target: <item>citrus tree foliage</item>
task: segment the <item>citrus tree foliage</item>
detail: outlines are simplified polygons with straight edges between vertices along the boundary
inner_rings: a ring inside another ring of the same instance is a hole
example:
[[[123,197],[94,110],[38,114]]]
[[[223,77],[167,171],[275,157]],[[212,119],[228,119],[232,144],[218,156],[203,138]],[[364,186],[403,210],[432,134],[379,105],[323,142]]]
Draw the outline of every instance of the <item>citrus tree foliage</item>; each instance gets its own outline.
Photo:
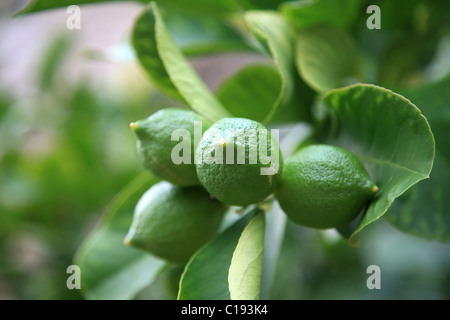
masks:
[[[142,68],[159,91],[174,101],[174,106],[182,105],[213,123],[225,118],[238,117],[251,119],[273,129],[300,123],[310,128],[309,134],[297,148],[316,143],[331,145],[351,151],[366,168],[378,191],[364,208],[358,219],[338,228],[340,235],[353,247],[359,247],[367,227],[382,220],[402,231],[425,239],[446,242],[450,241],[450,213],[447,193],[450,188],[450,158],[449,77],[438,79],[426,75],[441,40],[448,35],[448,2],[381,1],[382,29],[367,29],[367,2],[360,0],[273,1],[201,0],[163,0],[147,3],[141,0],[142,10],[135,20],[130,41]],[[121,192],[98,227],[88,236],[75,257],[75,263],[83,267],[83,291],[86,298],[134,298],[141,289],[152,284],[160,275],[169,273],[176,281],[176,298],[181,299],[258,299],[271,288],[271,280],[282,245],[287,220],[275,197],[240,208],[230,207],[217,235],[194,253],[187,263],[177,266],[177,272],[172,272],[174,265],[143,251],[124,246],[123,240],[130,226],[137,201],[148,188],[159,181],[147,172]],[[243,67],[225,79],[212,91],[190,63],[190,57],[230,52],[248,52],[266,59]],[[33,0],[18,14],[27,14],[73,4],[81,5],[105,1]],[[280,142],[284,157],[288,158],[297,146],[286,149],[281,136]],[[427,18],[412,13],[420,10],[428,12]]]

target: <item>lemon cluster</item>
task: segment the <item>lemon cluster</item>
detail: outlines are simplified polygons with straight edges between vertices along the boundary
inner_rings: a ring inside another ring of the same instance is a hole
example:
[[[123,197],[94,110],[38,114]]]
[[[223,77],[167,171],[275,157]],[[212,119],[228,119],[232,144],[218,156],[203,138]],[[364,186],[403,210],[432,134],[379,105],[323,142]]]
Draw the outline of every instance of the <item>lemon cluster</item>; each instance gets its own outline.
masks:
[[[185,263],[197,250],[214,237],[219,229],[224,216],[230,206],[246,206],[258,203],[274,196],[291,221],[300,225],[319,229],[343,226],[356,218],[378,189],[357,157],[343,149],[327,145],[312,145],[301,149],[284,161],[277,139],[260,122],[242,118],[224,118],[212,124],[203,117],[193,111],[182,109],[161,109],[145,119],[130,124],[137,136],[137,148],[144,166],[163,181],[150,188],[142,197],[136,207],[132,224],[125,240],[125,244],[142,249],[174,263]]]

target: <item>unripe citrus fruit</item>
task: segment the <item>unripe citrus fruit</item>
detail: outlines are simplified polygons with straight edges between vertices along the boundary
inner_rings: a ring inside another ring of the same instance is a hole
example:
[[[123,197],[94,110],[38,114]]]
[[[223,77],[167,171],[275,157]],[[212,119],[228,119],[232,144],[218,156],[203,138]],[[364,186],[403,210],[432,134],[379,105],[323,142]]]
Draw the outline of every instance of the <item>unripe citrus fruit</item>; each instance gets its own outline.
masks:
[[[159,178],[170,182],[179,186],[191,186],[199,184],[195,169],[194,160],[195,145],[194,136],[194,121],[201,122],[202,134],[211,124],[204,118],[198,114],[189,110],[174,108],[166,108],[158,111],[145,119],[131,123],[130,125],[138,137],[137,148],[144,165],[148,169]],[[175,146],[180,145],[181,141],[186,142],[188,147],[181,151]],[[181,154],[181,156],[187,156],[187,161],[177,161],[174,157],[180,158],[180,154],[186,152],[191,154]]]
[[[145,192],[137,204],[130,229],[124,241],[127,245],[145,250],[157,256],[174,263],[185,263],[191,255],[214,236],[217,232],[227,208],[225,204],[210,198],[208,193],[202,188],[198,186],[182,188],[163,181],[158,183]]]
[[[275,193],[281,207],[290,219],[297,224],[309,227],[321,229],[340,227],[352,221],[362,210],[373,195],[378,191],[378,187],[372,181],[367,171],[357,157],[348,151],[337,147],[326,145],[311,145],[301,149],[286,160],[281,181]]]
[[[278,143],[263,125],[255,121],[242,118],[224,118],[213,124],[204,134],[201,142],[196,151],[197,157],[202,159],[201,163],[196,164],[197,174],[201,183],[209,193],[221,201],[230,205],[243,206],[262,201],[272,194],[280,180],[283,160]]]

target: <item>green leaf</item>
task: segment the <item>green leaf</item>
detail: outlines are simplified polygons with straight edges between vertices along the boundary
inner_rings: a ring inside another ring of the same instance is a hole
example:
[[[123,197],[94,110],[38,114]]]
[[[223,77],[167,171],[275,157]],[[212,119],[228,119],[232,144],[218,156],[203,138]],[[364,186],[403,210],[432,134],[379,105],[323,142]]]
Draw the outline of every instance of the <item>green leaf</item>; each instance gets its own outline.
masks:
[[[264,249],[264,257],[262,274],[260,299],[264,300],[270,298],[275,282],[277,270],[279,264],[279,260],[286,231],[286,227],[288,219],[285,213],[284,213],[279,205],[278,201],[272,201],[271,208],[267,210],[265,217],[267,227],[265,232]]]
[[[233,0],[188,0],[190,1],[182,0],[160,0],[156,1],[161,8],[163,7],[170,11],[176,11],[186,13],[190,13],[199,14],[207,16],[213,16],[219,18],[237,12],[239,9],[239,1]]]
[[[83,5],[97,3],[118,2],[122,2],[126,1],[131,2],[148,2],[143,0],[137,0],[133,1],[129,0],[30,0],[27,4],[23,9],[16,13],[16,15],[21,14],[32,13],[41,11],[46,10],[67,7],[71,5]]]
[[[230,296],[232,300],[258,300],[260,296],[262,270],[264,253],[265,223],[265,217],[264,213],[260,213],[251,220],[242,233],[236,248],[234,252],[229,270],[228,280],[229,284]]]
[[[361,63],[359,53],[356,45],[351,36],[344,31],[335,27],[325,26],[315,26],[301,31],[298,37],[296,51],[296,62],[299,73],[305,82],[318,92],[323,92],[346,85],[357,82],[361,76]]]
[[[282,3],[286,1],[287,0],[236,0],[240,3],[243,3],[246,9],[257,9],[272,10],[276,10],[279,6]]]
[[[398,90],[419,107],[428,120],[435,136],[437,150],[450,162],[450,107],[449,109],[450,101],[450,75],[448,75],[442,79],[435,82],[423,85],[402,89]]]
[[[213,122],[230,115],[191,66],[175,43],[173,39],[165,25],[161,15],[155,2],[151,2],[148,6],[145,7],[135,25],[133,36],[133,44],[139,60],[159,88],[173,96],[182,96],[189,106],[194,110]]]
[[[403,195],[395,202],[386,218],[389,223],[398,229],[406,233],[414,235],[425,239],[443,242],[450,242],[450,199],[447,195],[450,187],[450,164],[438,150],[435,159],[433,169],[429,179],[414,186]]]
[[[302,28],[312,26],[318,24],[326,24],[342,28],[349,28],[362,13],[361,9],[362,1],[360,0],[303,0],[301,1],[293,1],[282,4],[280,9],[286,17],[287,17],[297,26]]]
[[[237,4],[232,0],[217,0],[213,1],[209,0],[159,0],[158,3],[162,6],[166,7],[170,10],[179,10],[179,12],[201,13],[205,15],[223,16],[235,12],[238,8]],[[131,2],[148,4],[149,0],[30,0],[26,6],[16,14],[21,14],[32,13],[50,9],[66,7],[73,5],[82,5],[98,3],[119,2]]]
[[[235,28],[233,28],[231,23],[226,17],[219,19],[214,16],[190,13],[185,12],[181,15],[176,11],[165,10],[164,19],[167,27],[175,42],[185,55],[189,56],[222,53],[230,51],[250,51],[251,48]]]
[[[197,252],[188,263],[180,281],[180,288],[178,296],[178,300],[230,300],[230,295],[228,280],[228,275],[232,257],[241,235],[248,222],[258,213],[262,211],[258,209],[253,209],[221,233],[213,240]]]
[[[151,186],[159,180],[146,172],[134,180],[119,193],[107,209],[101,223],[92,231],[81,245],[74,258],[74,263],[80,267],[81,273],[81,289],[84,296],[88,299],[131,299],[142,289],[153,281],[165,263],[153,257],[142,251],[124,246],[123,240],[130,226],[135,205],[142,194]]]
[[[386,218],[395,227],[405,232],[427,239],[450,243],[450,199],[447,195],[450,188],[450,94],[450,76],[437,82],[403,90],[401,92],[419,106],[428,120],[433,131],[436,142],[436,157],[430,179],[414,186],[411,190],[406,193],[395,202],[392,211]]]
[[[183,97],[179,93],[177,89],[174,85],[168,73],[160,56],[156,35],[156,23],[154,15],[150,6],[147,6],[140,14],[135,23],[132,36],[132,43],[138,59],[140,63],[150,77],[154,85],[165,94],[173,98],[184,101]]]
[[[54,83],[57,74],[60,69],[65,58],[68,52],[70,47],[70,43],[69,39],[65,36],[60,36],[52,42],[44,56],[39,72],[39,81],[40,87],[44,90],[48,90]]]
[[[235,74],[223,81],[217,91],[217,97],[221,102],[233,116],[246,118],[256,120],[254,121],[262,122],[271,110],[278,97],[281,84],[279,74],[273,66],[267,65],[250,65],[240,70]]]
[[[279,115],[288,118],[293,122],[302,120],[309,119],[309,106],[304,102],[308,95],[305,87],[299,85],[294,61],[295,47],[294,49],[295,30],[291,24],[280,14],[274,11],[249,11],[244,14],[244,17],[250,30],[261,43],[269,52],[277,69],[281,82],[278,96],[262,123],[266,124]]]
[[[432,168],[435,152],[435,145],[433,136],[427,121],[418,108],[405,98],[389,90],[372,85],[359,84],[339,89],[334,89],[324,95],[323,100],[329,108],[340,126],[339,136],[329,142],[350,150],[362,161],[380,190],[368,207],[359,224],[349,237],[349,244],[357,246],[359,235],[364,228],[384,215],[394,201],[413,185],[422,180],[428,178]]]

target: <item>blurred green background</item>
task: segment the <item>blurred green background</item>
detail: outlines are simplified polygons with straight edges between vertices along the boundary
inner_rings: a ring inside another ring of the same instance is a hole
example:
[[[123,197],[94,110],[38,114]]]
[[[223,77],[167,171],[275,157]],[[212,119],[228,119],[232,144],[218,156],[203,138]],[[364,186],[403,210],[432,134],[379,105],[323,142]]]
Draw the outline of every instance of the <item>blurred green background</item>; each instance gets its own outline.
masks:
[[[97,7],[86,13],[82,29],[69,31],[65,24],[67,13],[62,10],[11,19],[10,14],[15,10],[14,1],[10,1],[10,6],[2,2],[1,25],[5,35],[0,50],[1,67],[0,102],[0,299],[68,299],[81,298],[79,290],[68,290],[66,286],[66,268],[71,265],[74,253],[83,239],[100,218],[103,210],[116,193],[142,170],[135,151],[135,138],[128,125],[132,121],[148,116],[159,103],[152,103],[153,89],[130,55],[126,35],[139,6],[107,7],[102,15]],[[121,24],[114,20],[122,12]]]
[[[93,6],[83,11],[82,29],[69,31],[66,27],[66,10],[57,10],[11,19],[11,14],[24,5],[24,1],[2,1],[0,8],[0,28],[4,35],[0,48],[0,299],[82,299],[80,291],[66,289],[67,267],[72,264],[73,255],[84,238],[100,219],[105,208],[117,192],[143,170],[135,149],[135,137],[127,125],[132,121],[143,118],[158,109],[173,104],[154,89],[138,65],[129,46],[128,37],[134,19],[142,6],[135,4],[121,4]],[[364,245],[359,249],[350,248],[335,232],[318,232],[289,224],[271,298],[276,299],[450,299],[450,262],[449,245],[422,240],[399,232],[383,221],[370,227],[364,236]],[[174,289],[180,270],[169,268],[161,274],[160,278],[136,298],[142,299],[163,299],[175,297]],[[366,268],[373,263],[381,267],[381,290],[369,290],[366,286]],[[197,67],[211,72],[209,65],[221,69],[216,60],[197,60]],[[222,58],[223,66],[233,59],[234,68],[251,58],[247,54],[234,58]],[[201,73],[211,86],[217,82],[217,74]]]

